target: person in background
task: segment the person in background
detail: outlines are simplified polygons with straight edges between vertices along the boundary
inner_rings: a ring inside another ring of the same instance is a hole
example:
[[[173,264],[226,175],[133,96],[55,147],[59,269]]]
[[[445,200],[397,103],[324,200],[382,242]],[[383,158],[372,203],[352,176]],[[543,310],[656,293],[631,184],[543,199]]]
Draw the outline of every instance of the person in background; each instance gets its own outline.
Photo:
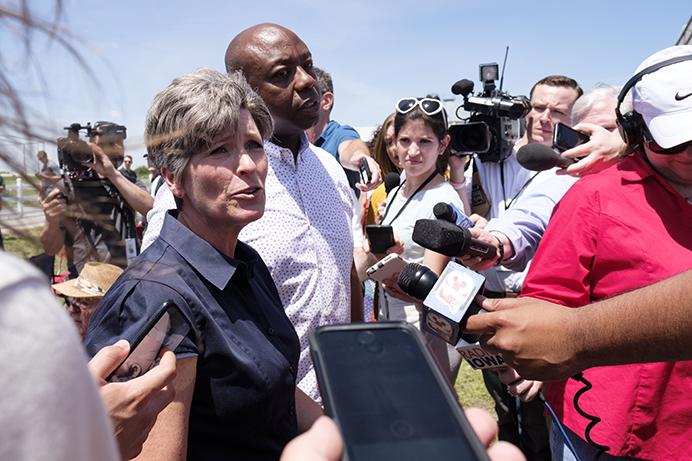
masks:
[[[59,295],[64,297],[68,312],[75,323],[81,338],[84,338],[91,318],[103,297],[123,271],[120,267],[105,263],[95,262],[87,262],[77,278],[52,285],[53,290]]]
[[[131,183],[137,183],[137,173],[132,169],[133,159],[131,155],[127,154],[123,158],[123,165],[119,169],[120,173],[128,179]]]
[[[373,157],[380,167],[383,178],[392,173],[400,174],[401,170],[396,147],[396,141],[394,133],[394,119],[395,113],[392,113],[384,120],[382,124],[375,132],[369,146],[371,152]],[[386,195],[385,183],[378,186],[372,193],[368,203],[366,224],[378,224],[378,211],[380,204],[386,199]]]
[[[43,200],[49,192],[50,192],[61,179],[61,174],[59,166],[53,162],[49,160],[47,154],[43,149],[37,152],[37,158],[41,164],[41,169],[36,175],[41,181],[39,196]]]

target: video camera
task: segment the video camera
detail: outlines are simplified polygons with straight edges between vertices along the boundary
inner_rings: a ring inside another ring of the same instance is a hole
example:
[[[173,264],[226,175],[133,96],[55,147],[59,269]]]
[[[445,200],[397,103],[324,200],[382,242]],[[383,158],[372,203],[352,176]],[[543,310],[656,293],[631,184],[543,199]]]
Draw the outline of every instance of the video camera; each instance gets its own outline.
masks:
[[[72,182],[79,182],[96,179],[98,178],[97,174],[87,165],[94,161],[92,149],[86,142],[80,139],[79,132],[84,130],[88,139],[97,135],[103,137],[115,137],[122,140],[126,139],[126,127],[108,122],[97,122],[93,128],[90,122],[83,126],[79,123],[73,123],[69,126],[64,128],[67,132],[67,137],[57,139],[57,148],[59,163],[65,176]]]
[[[499,76],[499,67],[497,63],[480,64],[480,81],[484,84],[483,91],[474,96],[472,94],[474,83],[466,78],[455,83],[452,87],[452,92],[464,98],[464,103],[457,110],[461,108],[471,113],[465,123],[451,125],[449,129],[451,138],[450,149],[452,155],[467,155],[475,153],[482,162],[500,162],[510,155],[515,141],[520,137],[520,119],[526,116],[531,108],[529,100],[524,96],[512,96],[500,89],[496,89],[495,82]]]

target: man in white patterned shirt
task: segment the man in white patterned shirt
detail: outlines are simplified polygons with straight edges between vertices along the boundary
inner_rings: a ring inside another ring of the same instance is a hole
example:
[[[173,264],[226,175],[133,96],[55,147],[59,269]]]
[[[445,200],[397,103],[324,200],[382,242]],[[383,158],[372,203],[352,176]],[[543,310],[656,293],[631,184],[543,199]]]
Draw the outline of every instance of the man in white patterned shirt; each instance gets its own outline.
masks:
[[[275,129],[272,139],[264,144],[269,163],[269,169],[265,185],[266,205],[263,217],[244,228],[239,237],[258,251],[270,270],[285,309],[297,332],[301,345],[299,368],[295,373],[298,387],[315,401],[320,401],[308,344],[309,334],[320,325],[362,320],[362,299],[351,303],[351,282],[358,279],[353,268],[353,245],[351,227],[352,195],[343,170],[330,154],[310,144],[304,132],[317,121],[319,97],[312,68],[312,57],[306,45],[291,31],[275,24],[260,24],[241,32],[230,42],[226,54],[226,67],[229,72],[241,71],[268,106],[274,121]],[[175,207],[172,195],[167,188],[161,187],[156,196],[153,213],[148,214],[149,226],[145,235],[143,248],[157,237],[166,209]]]

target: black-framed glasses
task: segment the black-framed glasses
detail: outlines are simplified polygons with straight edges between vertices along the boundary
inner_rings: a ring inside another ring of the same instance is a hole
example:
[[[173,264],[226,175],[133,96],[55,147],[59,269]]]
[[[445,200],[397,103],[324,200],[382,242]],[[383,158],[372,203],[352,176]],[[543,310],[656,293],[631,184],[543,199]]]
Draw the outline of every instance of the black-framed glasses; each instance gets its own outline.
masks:
[[[399,100],[396,105],[396,109],[398,113],[405,114],[418,107],[420,108],[422,112],[429,116],[433,116],[441,112],[445,127],[447,126],[447,119],[445,111],[441,100],[430,98],[421,98],[407,97]]]
[[[645,144],[648,149],[657,154],[664,155],[672,155],[679,154],[683,152],[690,146],[692,146],[692,141],[691,141],[668,148],[664,148],[659,145],[653,138],[649,130],[644,126],[643,132],[643,136]]]
[[[95,308],[100,300],[100,298],[77,298],[67,296],[69,297],[64,297],[66,307],[73,309],[76,314],[79,314],[83,311],[93,309]]]

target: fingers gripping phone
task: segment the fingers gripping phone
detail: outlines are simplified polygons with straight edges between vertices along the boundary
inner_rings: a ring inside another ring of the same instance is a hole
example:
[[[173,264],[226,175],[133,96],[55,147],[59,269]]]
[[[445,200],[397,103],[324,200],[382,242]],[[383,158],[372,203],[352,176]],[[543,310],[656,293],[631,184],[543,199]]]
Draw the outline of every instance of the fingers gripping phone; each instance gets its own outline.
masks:
[[[369,184],[372,178],[372,174],[368,164],[367,160],[364,156],[359,163],[359,170],[362,184]]]
[[[404,322],[383,322],[378,323],[335,325],[318,328],[310,338],[311,352],[326,413],[334,419],[341,431],[345,445],[345,459],[352,461],[393,459],[400,461],[431,459],[437,461],[488,460],[485,450],[470,426],[454,394],[424,345],[420,332]]]
[[[366,225],[366,233],[369,243],[371,252],[377,254],[386,253],[387,249],[395,244],[394,236],[392,227],[387,225]]]
[[[397,276],[397,274],[401,272],[406,265],[406,262],[397,254],[392,253],[388,255],[367,269],[366,273],[369,278],[376,281],[381,282],[387,279]]]
[[[559,122],[554,126],[553,133],[553,147],[560,152],[563,152],[584,143],[588,142],[591,139],[586,135],[560,122]]]
[[[107,381],[116,382],[128,381],[142,375],[151,369],[158,361],[161,349],[165,347],[173,352],[186,336],[190,329],[190,325],[176,304],[171,301],[166,301],[162,305],[130,341],[130,352],[125,359],[107,379]]]

